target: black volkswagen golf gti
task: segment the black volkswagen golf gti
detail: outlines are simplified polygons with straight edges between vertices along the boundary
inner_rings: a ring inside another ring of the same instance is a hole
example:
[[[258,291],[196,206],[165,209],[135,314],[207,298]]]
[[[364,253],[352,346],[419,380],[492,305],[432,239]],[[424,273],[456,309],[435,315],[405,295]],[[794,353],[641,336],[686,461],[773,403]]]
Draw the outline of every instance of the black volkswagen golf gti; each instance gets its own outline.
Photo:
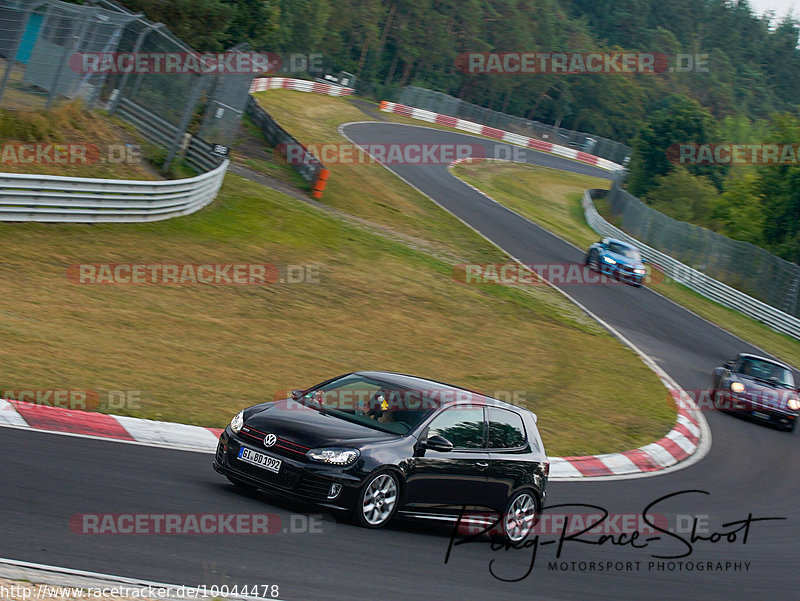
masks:
[[[294,390],[290,399],[254,405],[238,413],[221,435],[213,466],[236,486],[262,489],[287,497],[350,513],[358,524],[372,528],[382,527],[398,513],[410,517],[455,520],[462,510],[496,512],[493,519],[512,542],[524,539],[532,529],[544,501],[549,465],[536,424],[536,416],[530,411],[477,393],[438,382],[400,374],[381,372],[357,372],[334,378],[306,390]]]

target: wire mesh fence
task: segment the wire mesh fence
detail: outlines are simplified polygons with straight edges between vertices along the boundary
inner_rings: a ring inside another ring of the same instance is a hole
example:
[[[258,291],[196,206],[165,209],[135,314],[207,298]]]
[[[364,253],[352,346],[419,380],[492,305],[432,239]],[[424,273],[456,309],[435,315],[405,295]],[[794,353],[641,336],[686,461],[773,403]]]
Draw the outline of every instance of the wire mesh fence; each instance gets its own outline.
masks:
[[[12,110],[33,110],[51,107],[55,102],[80,98],[87,109],[103,108],[134,125],[142,135],[165,150],[162,169],[167,170],[176,154],[186,146],[186,134],[191,131],[213,149],[229,145],[246,105],[250,83],[257,72],[252,62],[232,72],[228,64],[194,51],[160,24],[151,22],[111,0],[94,0],[83,6],[57,0],[0,0],[0,108]]]
[[[565,146],[576,148],[581,151],[601,157],[621,165],[627,165],[631,154],[630,148],[618,142],[598,136],[566,129],[510,115],[466,102],[444,93],[408,85],[399,92],[398,103],[478,123],[499,129]]]
[[[676,220],[653,209],[620,187],[615,181],[607,196],[610,218],[624,231],[640,241],[720,281],[791,315],[800,317],[800,266],[782,259],[761,248],[746,242],[733,240],[705,228]]]
[[[253,78],[251,75],[232,73],[234,74],[220,74],[215,80],[209,95],[200,129],[199,135],[207,140],[212,140],[219,144],[231,145],[235,136],[237,127],[248,102],[250,85]]]

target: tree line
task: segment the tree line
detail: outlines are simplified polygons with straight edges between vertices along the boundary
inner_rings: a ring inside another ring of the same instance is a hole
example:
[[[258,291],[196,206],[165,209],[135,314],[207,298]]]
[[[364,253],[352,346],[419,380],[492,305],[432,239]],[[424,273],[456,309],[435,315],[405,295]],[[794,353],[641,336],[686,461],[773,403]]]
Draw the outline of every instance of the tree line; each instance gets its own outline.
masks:
[[[798,46],[799,23],[790,16],[756,15],[745,0],[325,0],[122,0],[127,7],[143,11],[150,20],[162,22],[195,49],[217,51],[245,42],[255,49],[283,53],[320,53],[327,71],[348,71],[358,76],[358,94],[389,100],[406,84],[438,90],[488,108],[617,140],[634,147],[628,183],[630,191],[668,214],[762,246],[787,259],[800,263],[800,186],[800,166],[786,164],[780,166],[678,165],[667,157],[672,144],[799,143],[800,53]],[[702,68],[638,74],[470,74],[457,66],[463,52],[592,52],[638,51],[702,58]]]

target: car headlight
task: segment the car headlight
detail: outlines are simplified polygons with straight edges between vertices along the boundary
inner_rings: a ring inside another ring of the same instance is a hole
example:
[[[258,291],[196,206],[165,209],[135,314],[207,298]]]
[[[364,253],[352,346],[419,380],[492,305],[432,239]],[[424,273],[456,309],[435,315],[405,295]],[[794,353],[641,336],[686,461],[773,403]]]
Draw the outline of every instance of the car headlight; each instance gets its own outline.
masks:
[[[800,399],[796,398],[790,398],[788,401],[788,408],[795,411],[800,410]]]
[[[616,261],[612,258],[605,256],[603,256],[603,260],[607,263],[612,264],[616,264]]]
[[[732,382],[730,386],[731,391],[735,393],[741,393],[745,391],[745,387],[742,383],[738,382]]]
[[[642,275],[646,273],[646,270],[642,268],[636,268],[635,270],[634,268],[634,273]]]
[[[231,430],[235,433],[239,433],[244,423],[244,413],[245,412],[241,411],[233,417],[230,423]]]
[[[329,447],[331,448],[318,448],[309,450],[306,455],[309,459],[320,462],[337,465],[348,465],[353,463],[360,455],[360,450],[349,448]]]

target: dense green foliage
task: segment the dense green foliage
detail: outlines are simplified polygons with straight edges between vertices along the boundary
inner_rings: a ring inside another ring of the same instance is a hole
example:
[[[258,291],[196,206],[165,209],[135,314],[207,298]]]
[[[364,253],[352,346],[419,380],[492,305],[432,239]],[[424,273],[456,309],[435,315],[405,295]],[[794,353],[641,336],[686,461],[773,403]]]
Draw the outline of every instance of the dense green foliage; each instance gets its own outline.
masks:
[[[326,70],[356,73],[359,93],[381,99],[391,98],[398,88],[411,84],[442,91],[493,109],[618,140],[634,147],[629,184],[632,191],[670,214],[764,246],[788,259],[800,261],[800,192],[793,182],[800,179],[800,167],[689,167],[677,170],[664,153],[674,143],[797,141],[800,59],[798,23],[788,16],[775,19],[755,15],[745,0],[285,0],[123,0],[124,4],[144,11],[149,18],[166,23],[175,33],[200,50],[217,50],[247,41],[255,48],[279,52],[322,53]],[[493,75],[464,73],[455,66],[461,52],[580,51],[647,51],[692,57],[700,69],[653,74]]]

